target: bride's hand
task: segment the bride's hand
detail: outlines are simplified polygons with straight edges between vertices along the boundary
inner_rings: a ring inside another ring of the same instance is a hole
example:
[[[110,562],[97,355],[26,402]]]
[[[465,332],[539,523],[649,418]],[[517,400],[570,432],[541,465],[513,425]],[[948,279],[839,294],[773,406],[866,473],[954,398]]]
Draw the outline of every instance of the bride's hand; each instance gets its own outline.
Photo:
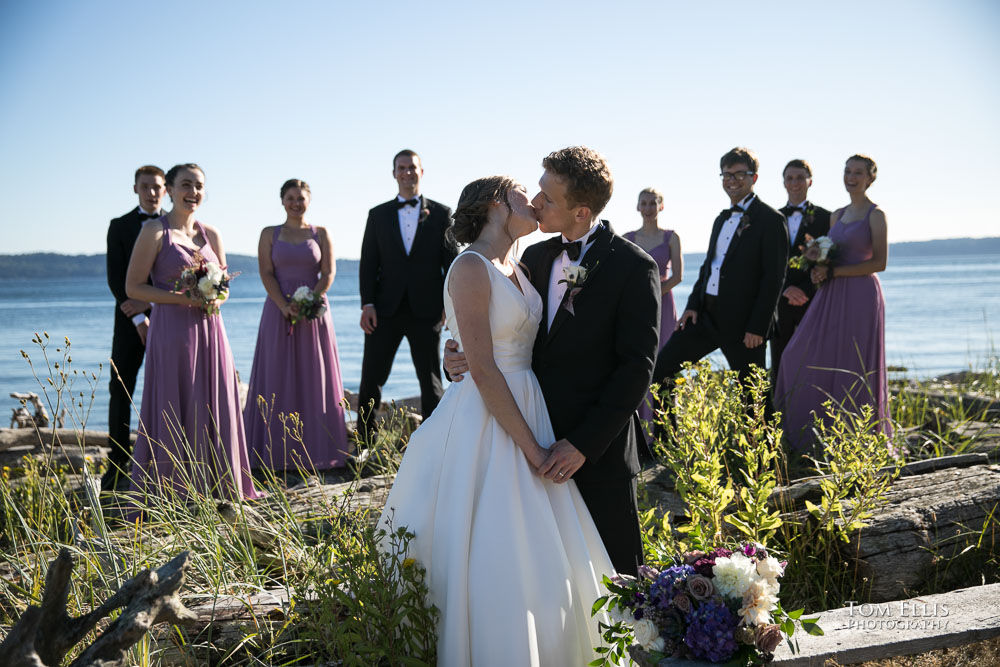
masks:
[[[548,457],[548,451],[535,443],[534,446],[528,450],[524,451],[524,455],[536,473],[538,470]]]

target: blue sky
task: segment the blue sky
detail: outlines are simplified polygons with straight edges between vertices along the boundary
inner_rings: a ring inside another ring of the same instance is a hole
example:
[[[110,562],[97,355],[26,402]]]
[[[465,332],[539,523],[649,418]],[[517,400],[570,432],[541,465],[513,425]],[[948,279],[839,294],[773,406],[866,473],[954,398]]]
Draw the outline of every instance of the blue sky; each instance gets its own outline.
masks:
[[[465,183],[484,174],[509,173],[534,192],[542,157],[555,148],[583,142],[608,156],[617,183],[606,214],[620,232],[637,227],[636,194],[647,185],[657,186],[668,196],[661,222],[679,233],[687,251],[704,250],[714,215],[727,204],[717,178],[719,156],[734,145],[750,145],[762,159],[758,193],[773,206],[785,203],[780,172],[787,159],[804,156],[815,168],[812,200],[831,209],[847,202],[840,177],[845,157],[857,151],[871,154],[879,163],[879,177],[870,194],[887,212],[890,241],[999,234],[995,197],[1000,151],[1000,3],[958,0],[954,2],[725,3],[635,2],[476,3],[206,2],[201,5],[121,2],[4,2],[0,16],[0,252],[103,253],[107,221],[135,206],[130,184],[135,166],[196,161],[207,171],[207,199],[198,217],[221,228],[229,252],[254,253],[260,227],[284,220],[277,192],[285,178],[305,178],[313,188],[312,222],[331,228],[338,257],[357,257],[368,208],[395,195],[390,159],[399,148],[412,147],[424,157],[424,194],[452,206]]]

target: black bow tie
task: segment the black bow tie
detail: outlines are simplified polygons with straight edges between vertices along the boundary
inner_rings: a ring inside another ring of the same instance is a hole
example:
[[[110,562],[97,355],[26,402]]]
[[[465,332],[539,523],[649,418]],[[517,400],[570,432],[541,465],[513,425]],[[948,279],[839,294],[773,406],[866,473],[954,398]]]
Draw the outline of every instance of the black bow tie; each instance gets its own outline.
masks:
[[[412,198],[410,199],[401,201],[397,199],[397,210],[407,206],[416,206],[420,204],[420,198]]]
[[[786,207],[789,215],[795,212],[804,213],[806,207],[802,206],[794,206],[790,205]]]
[[[556,237],[549,240],[549,252],[554,259],[565,250],[570,260],[574,261],[578,260],[581,254],[583,246],[583,240],[565,243],[561,241],[561,237]]]
[[[735,205],[728,209],[723,210],[720,215],[725,216],[725,220],[728,220],[733,214],[737,212],[741,214],[745,213],[745,209],[737,205]]]
[[[139,221],[144,221],[150,219],[154,219],[160,217],[159,213],[152,214],[148,214],[144,212],[140,211],[139,216]]]

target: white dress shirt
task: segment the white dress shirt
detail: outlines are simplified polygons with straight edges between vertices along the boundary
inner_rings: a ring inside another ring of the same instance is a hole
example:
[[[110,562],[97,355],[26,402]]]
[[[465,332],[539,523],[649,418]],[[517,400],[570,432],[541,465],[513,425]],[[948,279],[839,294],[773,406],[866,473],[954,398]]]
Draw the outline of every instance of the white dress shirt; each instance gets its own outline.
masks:
[[[723,224],[716,242],[715,252],[711,264],[711,272],[705,288],[705,293],[718,297],[721,269],[725,257],[739,224],[744,214],[736,210]],[[746,211],[756,195],[752,192],[737,205]]]
[[[553,261],[549,282],[547,300],[547,325],[550,329],[568,286],[565,282],[561,283],[559,281],[564,279],[563,269],[572,266],[579,266],[593,242],[592,238],[601,223],[595,222],[582,239],[583,243],[579,257],[575,260],[571,260],[564,249]],[[569,244],[570,240],[563,235],[562,242]]]
[[[797,205],[803,209],[802,211],[794,211],[787,219],[790,243],[794,249],[795,241],[803,219],[803,211],[808,205],[808,200],[806,200]],[[789,202],[788,205],[789,207],[794,205]]]
[[[415,205],[407,205],[398,209],[398,218],[400,227],[400,231],[406,254],[409,255],[411,250],[417,229],[420,211],[419,203]],[[401,202],[406,201],[401,195],[397,195],[397,201]]]

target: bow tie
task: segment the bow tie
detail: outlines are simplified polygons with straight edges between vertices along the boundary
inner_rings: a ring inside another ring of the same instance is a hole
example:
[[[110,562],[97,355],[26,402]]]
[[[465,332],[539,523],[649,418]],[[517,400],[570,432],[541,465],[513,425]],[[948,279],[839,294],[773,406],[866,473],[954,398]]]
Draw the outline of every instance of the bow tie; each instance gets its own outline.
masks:
[[[802,206],[792,206],[790,205],[786,207],[789,216],[790,215],[795,212],[804,213],[806,207]]]
[[[397,210],[407,206],[416,206],[420,204],[420,198],[412,198],[407,200],[401,201],[397,200],[396,207],[397,205]]]
[[[139,213],[139,220],[144,221],[150,219],[154,219],[160,217],[159,213],[152,214],[148,214],[141,211]]]
[[[556,237],[548,241],[549,245],[549,252],[553,258],[557,257],[561,252],[565,251],[572,262],[578,260],[581,254],[583,246],[583,240],[565,243],[561,241],[561,237]]]
[[[742,214],[745,213],[745,209],[737,205],[735,205],[728,209],[723,210],[720,215],[725,216],[725,220],[728,220],[734,213],[738,213]]]

